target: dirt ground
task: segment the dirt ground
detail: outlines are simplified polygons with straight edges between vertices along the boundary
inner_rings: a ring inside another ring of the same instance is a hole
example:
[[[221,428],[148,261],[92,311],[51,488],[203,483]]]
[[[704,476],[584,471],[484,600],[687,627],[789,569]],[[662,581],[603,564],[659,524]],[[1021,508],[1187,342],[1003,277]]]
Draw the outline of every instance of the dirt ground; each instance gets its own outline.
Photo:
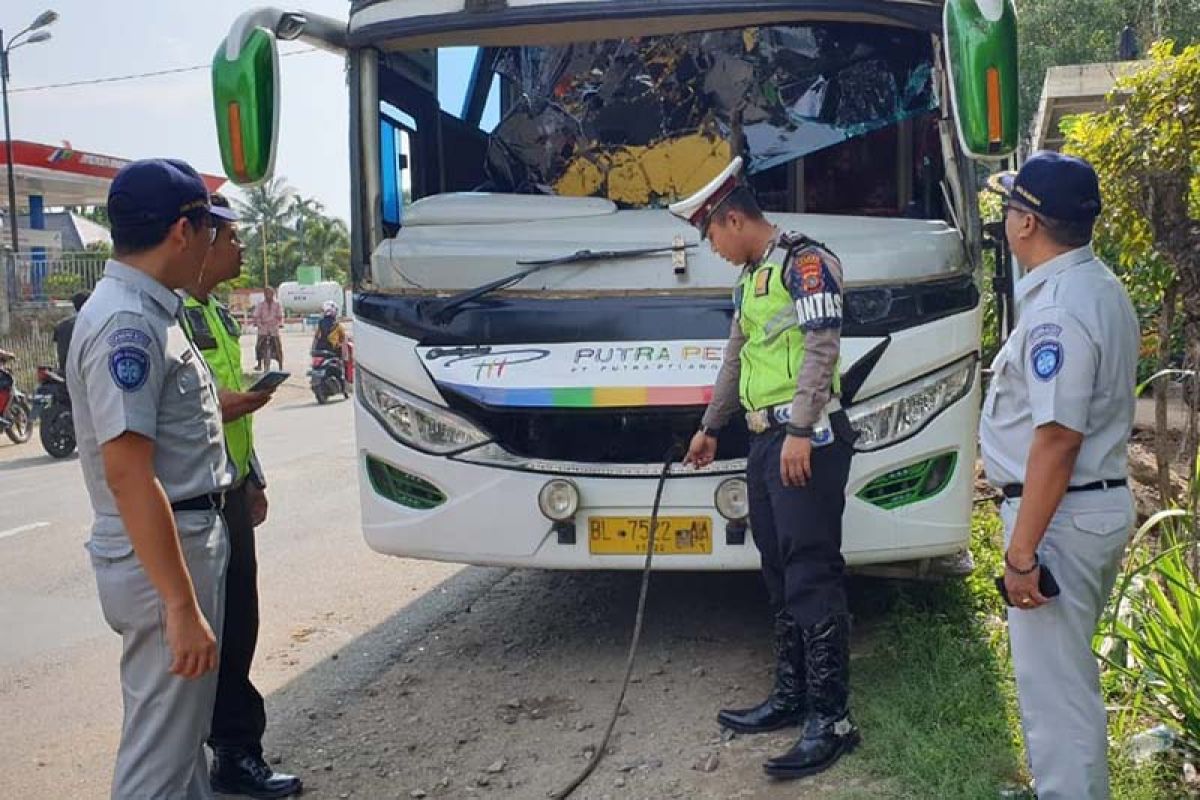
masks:
[[[293,711],[275,724],[275,759],[307,776],[313,796],[348,798],[544,798],[570,781],[594,750],[612,710],[621,679],[638,587],[637,574],[563,573],[467,569],[438,590],[456,598],[429,629],[412,628],[397,640],[379,642],[377,668],[342,675],[351,686],[326,682],[341,671],[336,660],[283,691],[275,703]],[[821,779],[775,783],[762,774],[761,762],[791,746],[795,731],[756,737],[723,737],[714,717],[719,707],[761,700],[771,683],[768,616],[757,575],[657,575],[654,579],[637,669],[609,753],[591,780],[573,795],[581,800],[611,798],[796,798],[826,796],[879,796],[878,788],[840,767]]]

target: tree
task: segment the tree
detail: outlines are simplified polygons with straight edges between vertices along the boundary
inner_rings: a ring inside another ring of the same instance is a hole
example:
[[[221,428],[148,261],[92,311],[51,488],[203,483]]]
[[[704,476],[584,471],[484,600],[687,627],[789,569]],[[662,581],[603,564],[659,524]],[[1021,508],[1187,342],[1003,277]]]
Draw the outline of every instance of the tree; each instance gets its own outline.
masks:
[[[260,285],[280,276],[272,274],[271,264],[278,265],[279,248],[276,246],[284,236],[283,232],[290,216],[294,192],[283,177],[276,177],[247,191],[247,201],[235,201],[237,210],[241,216],[244,224],[253,229],[245,236],[250,263],[257,261]]]
[[[1142,54],[1146,53],[1150,42],[1166,36],[1184,44],[1200,40],[1200,0],[1017,0],[1021,63],[1020,98],[1022,130],[1027,130],[1037,110],[1047,69],[1052,66],[1118,61],[1118,38],[1126,24],[1133,26]]]
[[[1163,307],[1159,330],[1169,338],[1177,291],[1189,367],[1200,368],[1200,45],[1191,45],[1176,54],[1173,42],[1165,41],[1152,46],[1147,67],[1117,82],[1107,112],[1069,118],[1064,124],[1067,151],[1086,158],[1097,167],[1105,208],[1097,229],[1097,243],[1115,253],[1132,295],[1144,303],[1149,298]],[[1193,413],[1187,439],[1192,475],[1196,475],[1198,434]],[[1200,408],[1200,381],[1192,380],[1192,409]],[[1197,498],[1189,498],[1194,512]]]

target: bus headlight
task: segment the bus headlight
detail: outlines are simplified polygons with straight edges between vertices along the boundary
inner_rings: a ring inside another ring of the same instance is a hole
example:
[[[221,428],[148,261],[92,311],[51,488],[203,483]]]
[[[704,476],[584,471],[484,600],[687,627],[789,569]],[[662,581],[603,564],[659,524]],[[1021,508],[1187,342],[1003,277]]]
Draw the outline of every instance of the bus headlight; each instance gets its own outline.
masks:
[[[572,519],[578,510],[579,506],[579,493],[577,487],[571,481],[560,479],[555,479],[546,483],[539,492],[538,498],[539,510],[550,520],[556,522],[563,522]]]
[[[745,519],[749,514],[748,493],[746,481],[741,477],[727,479],[720,483],[715,492],[715,506],[719,514],[726,519],[732,521],[739,521]]]
[[[973,354],[924,377],[847,408],[847,414],[850,422],[859,435],[854,448],[860,451],[873,451],[899,443],[919,433],[941,412],[970,392],[976,371],[977,357]]]
[[[365,407],[393,437],[402,443],[421,451],[439,455],[456,453],[491,441],[488,435],[468,421],[450,411],[410,394],[364,370],[360,370],[358,377],[359,385],[358,396]]]

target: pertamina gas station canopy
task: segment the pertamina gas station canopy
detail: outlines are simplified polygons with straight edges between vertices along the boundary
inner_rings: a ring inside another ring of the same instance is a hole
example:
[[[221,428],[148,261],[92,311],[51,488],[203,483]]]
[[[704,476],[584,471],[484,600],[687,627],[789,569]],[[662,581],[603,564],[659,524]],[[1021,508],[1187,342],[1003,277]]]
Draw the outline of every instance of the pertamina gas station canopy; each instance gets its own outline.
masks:
[[[77,150],[67,146],[54,146],[24,141],[13,141],[13,159],[18,206],[44,205],[49,207],[102,205],[106,202],[109,185],[119,170],[130,162],[123,158]],[[223,176],[201,175],[210,191],[215,191],[227,181]],[[5,149],[0,145],[0,168],[7,164]],[[40,198],[35,204],[29,201],[34,198]]]

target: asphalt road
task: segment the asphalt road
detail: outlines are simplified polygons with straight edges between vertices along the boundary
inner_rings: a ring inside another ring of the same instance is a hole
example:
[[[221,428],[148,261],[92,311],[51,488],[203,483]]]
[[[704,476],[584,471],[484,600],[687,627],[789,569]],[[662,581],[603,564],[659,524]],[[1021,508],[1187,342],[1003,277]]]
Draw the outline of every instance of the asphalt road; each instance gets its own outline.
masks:
[[[102,621],[91,570],[84,548],[91,516],[77,457],[58,463],[45,454],[36,437],[22,446],[0,441],[0,720],[0,798],[106,797],[121,716],[117,668],[120,641]],[[256,420],[256,443],[270,482],[271,518],[258,532],[262,605],[262,631],[255,675],[261,689],[269,694],[354,640],[454,573],[459,567],[386,558],[369,551],[360,535],[350,401],[318,407],[303,383],[305,337],[295,336],[286,343],[294,376]],[[274,697],[267,700],[272,715],[280,706]]]
[[[299,373],[256,418],[256,442],[269,479],[270,519],[258,532],[262,626],[254,678],[268,700],[267,756],[307,780],[306,796],[348,798],[542,798],[568,781],[595,748],[621,681],[637,592],[637,574],[559,573],[474,568],[390,558],[371,553],[360,536],[351,402],[318,406],[303,384],[305,338],[287,338],[289,367]],[[102,621],[85,550],[90,513],[77,461],[53,462],[35,439],[21,447],[0,443],[0,798],[106,798],[121,718],[118,676],[119,640]],[[768,615],[756,575],[661,574],[654,579],[638,669],[609,757],[575,798],[786,798],[827,796],[832,789],[850,789],[853,797],[888,795],[841,768],[802,785],[765,781],[759,764],[789,746],[796,732],[727,740],[714,724],[717,707],[761,700],[770,679]]]

